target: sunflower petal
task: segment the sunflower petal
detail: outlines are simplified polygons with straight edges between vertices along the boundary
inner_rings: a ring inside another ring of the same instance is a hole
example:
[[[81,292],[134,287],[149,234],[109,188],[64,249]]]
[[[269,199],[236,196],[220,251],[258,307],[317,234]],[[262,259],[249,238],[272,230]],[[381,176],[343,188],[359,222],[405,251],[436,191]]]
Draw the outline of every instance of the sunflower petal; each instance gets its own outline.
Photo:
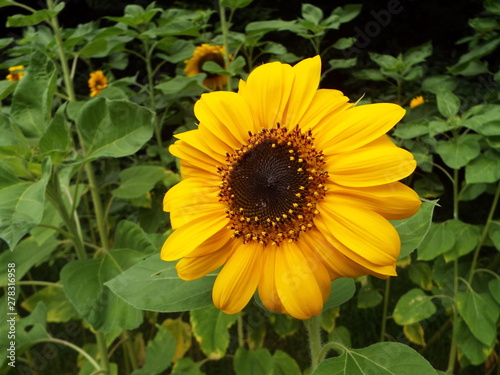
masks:
[[[213,134],[222,140],[234,150],[244,144],[248,138],[248,131],[255,132],[256,128],[254,125],[254,117],[250,111],[250,109],[244,99],[239,94],[232,92],[221,91],[203,94],[200,100],[197,101],[194,108],[195,114],[200,122],[200,128],[205,127]]]
[[[365,259],[369,262],[379,266],[393,265],[399,255],[400,249],[400,239],[396,230],[387,220],[377,213],[350,204],[344,200],[336,199],[335,195],[330,197],[319,204],[320,215],[327,228],[328,232],[347,248],[351,252],[343,254],[346,256],[363,265],[361,260]],[[343,252],[345,250],[339,247],[339,251]]]
[[[385,218],[389,220],[398,220],[410,217],[417,212],[421,205],[421,202],[416,192],[402,183],[398,182],[378,186],[374,186],[357,188],[353,187],[347,188],[332,184],[328,185],[328,195],[332,194],[336,195],[337,199],[343,199],[348,204],[353,204],[377,212]]]
[[[266,248],[262,254],[263,258],[262,262],[263,268],[261,278],[259,282],[258,289],[259,296],[261,301],[267,309],[273,312],[287,313],[279,297],[276,286],[276,252],[278,248],[274,246]]]
[[[175,230],[166,240],[161,250],[161,259],[168,261],[173,261],[188,255],[201,244],[227,225],[229,220],[217,210],[191,221],[190,222]]]
[[[283,117],[280,123],[287,127],[291,128],[297,125],[309,106],[314,97],[319,84],[321,72],[321,60],[319,56],[315,56],[315,57],[303,60],[294,66],[293,66],[292,70],[294,74],[294,78],[291,91],[284,113]]]
[[[247,304],[253,295],[259,282],[262,270],[262,255],[264,247],[258,243],[250,243],[248,244],[240,244],[219,273],[214,284],[212,294],[214,305],[221,310],[228,314],[234,314],[242,310]]]
[[[234,250],[234,247],[228,245],[206,255],[193,257],[184,257],[177,263],[176,268],[179,277],[184,280],[194,280],[204,276],[222,266],[231,255]]]
[[[281,122],[284,110],[289,98],[294,76],[291,65],[274,62],[259,66],[249,75],[246,84],[240,84],[238,93],[246,100],[251,109],[255,123],[257,129],[274,127],[277,122]]]
[[[323,294],[320,286],[306,258],[295,242],[284,242],[276,252],[276,285],[279,297],[288,313],[298,319],[307,319],[320,313],[323,307]]]
[[[405,114],[405,110],[398,105],[389,103],[378,103],[352,107],[331,119],[335,126],[330,126],[324,131],[323,140],[325,142],[324,153],[336,154],[354,150],[365,145],[387,133]]]
[[[416,162],[410,152],[395,146],[378,146],[362,148],[344,153],[339,155],[331,156],[326,159],[326,165],[331,181],[340,185],[352,187],[363,187],[381,185],[394,182],[403,179],[413,172],[416,167]]]

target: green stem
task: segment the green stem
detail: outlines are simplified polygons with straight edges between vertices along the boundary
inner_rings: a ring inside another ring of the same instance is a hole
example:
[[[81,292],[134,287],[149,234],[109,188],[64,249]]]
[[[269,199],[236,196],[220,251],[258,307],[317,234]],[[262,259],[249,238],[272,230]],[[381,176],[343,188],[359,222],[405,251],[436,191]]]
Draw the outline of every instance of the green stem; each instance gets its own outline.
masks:
[[[321,339],[321,315],[316,315],[304,321],[307,330],[309,341],[311,360],[311,373],[313,373],[319,363],[322,346]]]
[[[35,343],[48,342],[56,343],[59,344],[64,345],[71,348],[76,351],[87,359],[97,371],[101,371],[102,369],[100,365],[96,362],[94,358],[80,347],[73,344],[67,341],[62,340],[54,338],[50,337],[52,338],[36,340]]]
[[[453,374],[456,360],[457,350],[457,342],[456,335],[452,331],[452,338],[449,355],[448,362],[447,373]],[[454,263],[454,297],[456,298],[458,291],[458,262],[455,258]],[[453,324],[456,325],[458,317],[456,306],[453,306]]]
[[[497,207],[500,195],[500,182],[498,182],[496,191],[493,200],[488,216],[479,241],[474,253],[469,273],[468,282],[470,285],[472,282],[480,250],[482,247],[488,235],[489,229],[495,212]]]
[[[459,180],[458,174],[459,170],[454,168],[453,173],[453,215],[454,219],[458,220],[459,216],[459,192],[458,194]]]
[[[103,374],[109,374],[109,364],[107,347],[106,342],[106,337],[104,333],[98,331],[94,333],[97,341],[98,353],[99,353],[101,366],[103,370]]]
[[[344,351],[345,353],[345,347],[342,345],[336,342],[329,342],[323,346],[319,354],[320,360],[320,361],[324,359],[324,358],[328,352],[328,351],[333,350],[337,352],[340,356]]]
[[[151,110],[156,113],[156,108],[154,93],[155,88],[154,83],[154,74],[151,62],[151,56],[154,49],[154,45],[150,47],[146,40],[144,42],[145,56],[145,60],[147,75],[148,82],[149,100],[150,104],[149,105]],[[160,148],[162,147],[162,141],[160,125],[158,121],[157,116],[155,116],[154,121],[154,126],[155,136],[157,143]]]
[[[225,9],[223,5],[221,0],[219,0],[219,10],[222,36],[224,48],[224,54],[223,56],[226,69],[229,69],[229,65],[230,61],[229,62],[228,41],[228,36],[229,26],[226,17]],[[227,83],[227,90],[232,92],[232,85],[231,76],[228,76]]]
[[[55,283],[51,282],[41,281],[30,280],[28,281],[16,281],[15,284],[18,285],[33,285],[46,286],[50,287],[63,288],[62,284]],[[2,284],[0,287],[5,287],[9,284]]]
[[[238,343],[239,347],[244,347],[244,334],[243,323],[243,319],[241,314],[238,314],[237,327],[238,339]]]
[[[97,226],[101,242],[101,246],[105,249],[109,249],[109,240],[105,222],[104,217],[104,213],[102,203],[97,185],[95,176],[92,165],[91,163],[86,163],[84,168],[86,172],[89,184],[89,188],[91,193],[96,218]]]
[[[57,16],[53,18],[49,21],[53,31],[57,46],[58,53],[63,73],[64,81],[69,99],[69,101],[76,101],[76,98],[72,81],[69,67],[65,53],[59,25],[58,21]],[[53,0],[47,0],[47,4],[48,10],[54,10],[54,4]]]
[[[135,353],[133,348],[132,345],[129,334],[127,331],[123,331],[121,335],[122,339],[123,339],[123,343],[125,346],[126,354],[129,360],[131,366],[134,371],[138,368],[138,365]]]
[[[388,307],[389,303],[390,289],[390,277],[386,279],[385,285],[384,300],[382,318],[381,325],[380,342],[384,342],[385,340],[387,321]]]

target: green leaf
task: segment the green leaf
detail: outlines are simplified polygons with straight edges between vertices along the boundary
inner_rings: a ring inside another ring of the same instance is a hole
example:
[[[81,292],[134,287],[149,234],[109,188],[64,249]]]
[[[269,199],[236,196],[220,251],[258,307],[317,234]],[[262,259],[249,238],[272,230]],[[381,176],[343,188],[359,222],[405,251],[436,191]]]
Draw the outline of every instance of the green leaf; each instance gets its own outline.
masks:
[[[355,292],[355,284],[353,279],[347,278],[340,278],[331,282],[331,291],[330,295],[328,299],[324,305],[323,310],[326,310],[332,307],[341,305],[346,302],[352,298]]]
[[[20,281],[23,277],[33,266],[38,265],[44,261],[48,260],[50,256],[61,242],[51,238],[42,244],[38,244],[33,237],[28,237],[17,244],[13,251],[3,251],[0,255],[0,264],[16,263],[16,279]],[[0,270],[0,284],[4,285],[7,284],[7,267],[2,267]]]
[[[453,226],[454,230],[455,244],[451,250],[443,254],[445,261],[449,262],[469,253],[475,249],[479,240],[480,236],[480,229],[478,226],[464,223],[458,220],[454,220]]]
[[[349,330],[344,326],[337,326],[333,331],[329,333],[328,338],[330,342],[332,341],[340,344],[348,348],[352,348],[352,343],[351,334]]]
[[[272,357],[268,350],[264,348],[256,350],[247,350],[242,347],[238,347],[234,356],[234,369],[237,375],[253,375],[257,374],[262,375],[272,375],[273,373],[274,362]]]
[[[316,25],[320,23],[323,18],[323,11],[319,8],[311,4],[307,3],[303,3],[302,5],[302,9],[301,13],[303,18],[310,22],[311,22]]]
[[[492,53],[497,49],[500,44],[500,38],[498,37],[473,48],[468,52],[460,57],[459,61],[453,66],[448,68],[448,71],[452,74],[461,74],[465,69],[471,61],[479,59]]]
[[[394,132],[394,136],[403,139],[413,139],[420,136],[425,135],[429,133],[428,123],[429,123],[427,119],[418,119],[405,123],[399,123],[396,127]]]
[[[356,39],[352,37],[350,38],[340,38],[331,46],[336,49],[341,50],[352,47],[352,46],[356,41]],[[354,59],[349,59],[345,61],[356,61],[356,58],[352,58]]]
[[[227,7],[234,9],[241,8],[243,8],[249,5],[253,0],[221,0],[221,5]]]
[[[181,76],[177,76],[170,80],[159,84],[155,87],[159,90],[170,100],[174,100],[178,98],[189,96],[198,96],[207,89],[203,87],[202,83],[206,75],[204,74],[200,74],[195,76],[189,77]]]
[[[297,363],[291,356],[284,352],[280,350],[276,350],[273,356],[273,368],[272,375],[301,375],[302,373]]]
[[[118,276],[125,270],[142,259],[144,254],[131,250],[116,250],[107,252],[102,258],[73,261],[65,265],[61,271],[60,278],[67,296],[79,314],[83,317],[97,330],[104,332],[108,332],[115,327],[130,329],[137,328],[143,320],[142,313],[114,294],[104,283]]]
[[[332,59],[328,62],[330,66],[331,70],[340,69],[344,69],[351,68],[355,66],[357,62],[357,58],[355,57],[356,58],[346,59]]]
[[[402,62],[398,59],[390,55],[379,54],[377,53],[369,52],[369,57],[370,55],[371,60],[378,64],[380,67],[387,71],[398,71],[402,65]]]
[[[436,375],[436,371],[432,367],[426,359],[419,354],[413,349],[403,344],[390,342],[378,343],[362,349],[348,349],[342,345],[343,352],[340,356],[333,358],[329,358],[321,362],[317,369],[314,371],[313,375],[364,375],[368,374],[387,375]]]
[[[18,83],[12,97],[11,116],[14,121],[28,138],[38,138],[42,136],[49,122],[52,108],[52,100],[54,96],[56,80],[56,73],[54,63],[41,51],[35,49],[31,57],[26,73]]]
[[[495,0],[484,0],[483,4],[486,9],[490,12],[497,15],[500,15],[500,4]]]
[[[434,121],[430,121],[428,125],[429,131],[429,135],[433,137],[433,136],[444,133],[456,128],[455,124],[452,122],[448,122],[441,120],[436,120]]]
[[[210,359],[217,360],[223,357],[227,350],[230,341],[229,328],[237,321],[238,314],[229,315],[225,313],[213,306],[208,307],[196,310],[190,311],[190,320],[194,334],[204,354]]]
[[[379,291],[373,287],[372,283],[364,285],[360,288],[357,294],[357,307],[362,309],[371,308],[379,305],[383,299],[383,298]]]
[[[414,251],[425,240],[431,225],[433,213],[437,201],[424,201],[418,211],[414,215],[409,218],[400,220],[391,220],[392,224],[398,232],[401,240],[401,251],[398,259],[400,259],[405,257]]]
[[[478,157],[472,161],[466,166],[465,175],[465,179],[468,184],[477,183],[492,183],[497,182],[500,178],[500,153],[493,150],[488,150],[482,154]]]
[[[436,311],[436,306],[432,303],[431,298],[420,289],[415,287],[403,295],[396,304],[393,314],[393,318],[396,323],[400,325],[407,325],[419,322],[432,316]]]
[[[417,262],[411,264],[408,269],[408,273],[411,280],[422,289],[427,291],[431,291],[433,287],[432,271],[429,265],[425,262]]]
[[[487,184],[481,183],[477,183],[479,184],[465,184],[462,188],[459,194],[459,200],[462,201],[471,201],[476,199],[477,198],[487,190]]]
[[[466,134],[447,141],[438,141],[436,145],[436,151],[441,157],[446,165],[454,169],[458,169],[466,165],[480,154],[481,150],[479,142],[480,136],[473,134]]]
[[[47,308],[47,316],[46,318],[47,322],[57,322],[59,323],[68,321],[74,319],[76,320],[80,318],[78,314],[68,300],[62,287],[49,286],[38,291],[23,301],[22,301],[21,306],[29,312],[33,312],[39,301],[43,301]]]
[[[491,280],[488,284],[488,288],[492,297],[494,298],[496,302],[500,305],[500,279],[498,278]]]
[[[453,226],[454,220],[437,223],[432,223],[428,233],[418,248],[418,254],[417,258],[420,260],[431,260],[452,249],[455,243],[455,231]]]
[[[463,320],[459,318],[454,323],[454,328],[453,332],[457,339],[458,346],[463,355],[468,358],[471,364],[477,366],[483,364],[493,351],[495,344],[494,339],[490,344],[485,344],[476,338]]]
[[[4,80],[0,81],[0,100],[2,100],[11,94],[14,90],[17,85],[17,81],[12,82],[7,80]]]
[[[36,25],[42,22],[49,20],[57,15],[62,8],[57,11],[52,11],[45,9],[40,10],[36,11],[29,15],[22,15],[18,14],[8,17],[6,27],[20,27],[31,26]]]
[[[445,89],[440,89],[442,90],[438,90],[436,97],[438,110],[444,117],[449,118],[456,115],[458,113],[460,106],[460,99],[454,94],[450,91]]]
[[[414,65],[425,61],[428,56],[432,55],[432,44],[430,40],[428,42],[416,47],[411,48],[403,53],[403,60],[408,68],[409,67]]]
[[[160,325],[156,325],[158,331],[153,340],[148,341],[146,348],[146,360],[143,366],[139,369],[133,371],[130,375],[156,375],[161,373],[169,367],[172,361],[176,347],[176,340],[168,330]]]
[[[443,89],[451,91],[455,90],[458,85],[457,81],[454,77],[447,75],[440,75],[436,76],[429,77],[424,79],[422,83],[422,90],[430,92],[436,94]]]
[[[39,302],[30,315],[19,320],[16,324],[16,347],[19,354],[29,347],[33,345],[37,340],[49,338],[49,336],[46,330],[46,321],[47,312],[46,307],[43,302]]]
[[[496,334],[496,323],[500,314],[497,303],[486,293],[477,293],[473,290],[469,290],[466,292],[459,293],[456,297],[456,305],[459,313],[466,323],[473,335],[484,344],[489,346],[495,340]]]
[[[379,70],[375,69],[362,69],[358,71],[355,71],[352,73],[355,78],[366,80],[378,81],[382,81],[386,80],[386,77]]]
[[[133,306],[139,309],[163,312],[171,312],[192,310],[212,305],[212,289],[216,274],[213,273],[199,279],[191,281],[184,281],[179,278],[175,269],[176,262],[166,262],[160,259],[158,253],[136,264],[106,284],[113,292]],[[168,291],[168,293],[158,293],[158,291]]]
[[[160,166],[142,165],[140,166],[136,166],[125,169],[120,172],[120,178],[121,182],[119,187],[111,192],[112,194],[119,198],[126,199],[131,199],[140,197],[151,191],[157,183],[163,179],[166,174],[166,169]]]
[[[174,365],[172,371],[171,375],[203,375],[206,374],[199,369],[205,363],[204,361],[198,362],[194,362],[190,357],[185,357],[177,360]]]
[[[70,151],[71,144],[69,124],[65,116],[66,106],[62,105],[58,110],[40,140],[40,151],[53,156],[53,160],[58,157],[62,158],[66,154]]]
[[[138,151],[151,137],[153,133],[153,112],[146,108],[128,101],[117,100],[111,101],[104,98],[97,98],[86,103],[81,109],[76,122],[86,148],[86,156],[89,161],[100,157],[121,157],[130,155]]]
[[[130,221],[121,220],[118,225],[115,232],[114,247],[116,249],[131,249],[146,255],[150,255],[158,251],[157,247],[146,233],[136,224]]]
[[[408,340],[413,343],[421,346],[425,346],[426,345],[425,340],[425,332],[423,327],[422,324],[418,323],[413,323],[415,324],[406,325],[403,327],[403,331],[405,335]]]
[[[500,251],[500,221],[496,221],[495,220],[491,221],[489,232],[488,231],[489,236],[493,243],[496,248]]]
[[[51,174],[52,166],[49,159],[45,159],[42,166],[42,177],[36,182],[26,182],[18,179],[14,176],[4,170],[0,169],[0,176],[2,181],[0,183],[0,238],[4,239],[12,250],[22,237],[28,233],[33,228],[41,222],[43,216],[45,197],[45,189]]]

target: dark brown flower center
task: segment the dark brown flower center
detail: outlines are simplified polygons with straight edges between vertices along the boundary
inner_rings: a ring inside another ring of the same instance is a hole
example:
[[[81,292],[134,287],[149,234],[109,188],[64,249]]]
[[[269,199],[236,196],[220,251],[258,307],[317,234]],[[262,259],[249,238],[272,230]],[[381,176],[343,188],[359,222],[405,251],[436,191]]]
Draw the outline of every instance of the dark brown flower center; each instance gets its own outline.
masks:
[[[208,72],[202,68],[205,62],[212,61],[216,63],[223,68],[225,67],[224,59],[221,53],[209,53],[205,55],[200,57],[198,63],[198,70],[203,73],[207,74],[207,78],[213,78],[217,76],[216,74]]]
[[[246,144],[233,155],[228,155],[228,164],[218,169],[222,179],[219,196],[221,201],[226,202],[228,206],[227,214],[231,220],[229,228],[234,232],[234,237],[242,238],[244,242],[253,241],[278,245],[284,240],[296,240],[301,232],[311,229],[314,225],[313,218],[318,212],[316,208],[317,201],[323,198],[326,190],[325,185],[328,174],[323,169],[324,164],[322,152],[315,149],[311,132],[302,133],[298,127],[292,130],[279,127],[275,129],[264,129],[249,138]]]

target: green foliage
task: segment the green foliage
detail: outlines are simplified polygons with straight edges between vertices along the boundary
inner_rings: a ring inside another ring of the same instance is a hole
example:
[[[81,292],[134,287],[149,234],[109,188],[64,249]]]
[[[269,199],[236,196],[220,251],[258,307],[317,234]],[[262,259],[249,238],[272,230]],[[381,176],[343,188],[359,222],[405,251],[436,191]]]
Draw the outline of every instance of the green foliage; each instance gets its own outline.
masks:
[[[328,14],[324,7],[302,2],[299,15],[286,19],[271,19],[265,11],[252,23],[245,16],[263,8],[251,0],[219,0],[220,9],[194,9],[196,4],[183,4],[180,8],[132,4],[124,6],[123,14],[67,28],[59,25],[65,2],[38,3],[36,10],[15,1],[0,0],[0,6],[13,10],[5,25],[17,35],[0,39],[1,69],[23,64],[25,74],[17,83],[0,79],[0,236],[2,242],[0,281],[4,291],[0,304],[5,311],[15,306],[16,355],[19,371],[34,371],[42,352],[50,373],[87,374],[156,374],[193,375],[223,373],[242,375],[403,374],[470,373],[498,373],[497,329],[500,317],[500,219],[497,214],[500,197],[500,74],[495,53],[500,45],[500,8],[496,0],[484,0],[484,10],[471,17],[453,54],[444,57],[439,45],[426,42],[398,52],[389,44],[382,52],[371,46],[362,52],[356,19],[362,10],[377,19],[384,13],[353,4],[336,7]],[[412,152],[419,168],[406,182],[422,196],[421,210],[408,219],[391,221],[401,240],[396,282],[382,281],[373,276],[334,279],[330,294],[317,321],[319,332],[321,352],[309,367],[306,331],[299,321],[285,314],[268,312],[257,297],[240,313],[229,316],[212,306],[212,289],[218,271],[188,282],[177,277],[176,262],[161,261],[158,249],[172,230],[161,203],[165,192],[181,180],[178,161],[168,150],[178,133],[195,128],[194,102],[208,90],[206,79],[215,75],[225,76],[230,91],[257,66],[266,61],[294,62],[316,54],[323,58],[322,78],[342,82],[344,92],[365,102],[396,102],[407,108],[406,116],[389,135],[396,144]],[[183,69],[198,45],[208,42],[226,47],[225,63],[204,61],[199,74],[188,76]],[[103,70],[108,86],[91,98],[88,88],[89,72]],[[9,359],[0,358],[0,374],[10,373]],[[414,108],[409,101],[422,94],[425,102]],[[47,344],[61,351],[48,360]],[[9,322],[2,318],[0,332],[9,332]],[[7,353],[10,343],[1,338],[0,349]],[[382,342],[387,339],[409,343]]]

